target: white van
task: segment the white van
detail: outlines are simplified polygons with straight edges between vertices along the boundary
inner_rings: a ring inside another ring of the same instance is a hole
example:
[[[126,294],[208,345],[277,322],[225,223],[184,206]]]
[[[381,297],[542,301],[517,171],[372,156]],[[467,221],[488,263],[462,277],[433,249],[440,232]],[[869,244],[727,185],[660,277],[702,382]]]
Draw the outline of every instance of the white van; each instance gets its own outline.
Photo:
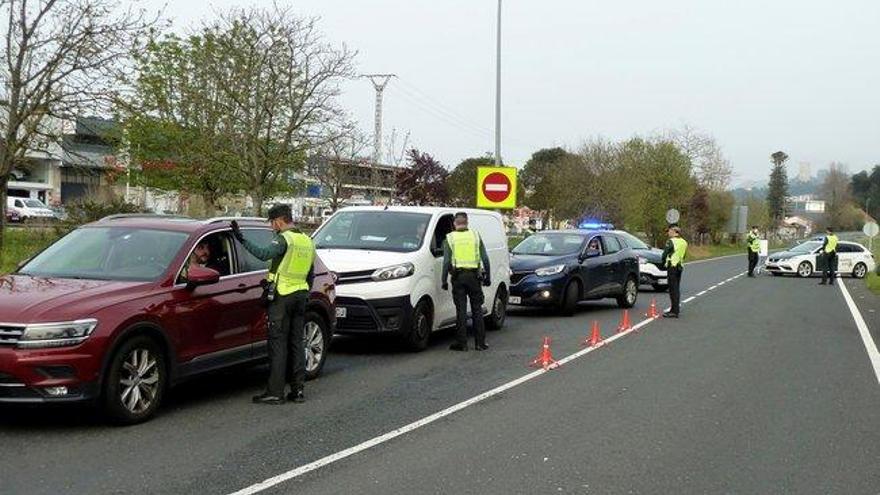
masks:
[[[7,208],[11,211],[15,211],[20,221],[24,222],[30,220],[53,220],[57,219],[55,213],[39,200],[31,198],[11,197],[7,197]]]
[[[470,228],[476,230],[483,240],[490,260],[491,286],[484,288],[485,300],[483,311],[488,329],[500,329],[504,323],[510,282],[508,246],[501,215],[491,211],[440,207],[382,207],[366,206],[344,208],[334,213],[313,235],[318,253],[329,269],[337,273],[336,293],[337,333],[360,334],[388,333],[399,335],[412,350],[421,350],[427,346],[430,332],[455,325],[456,315],[451,292],[441,289],[442,259],[442,244],[447,234],[453,230],[453,216],[456,211],[467,211]]]

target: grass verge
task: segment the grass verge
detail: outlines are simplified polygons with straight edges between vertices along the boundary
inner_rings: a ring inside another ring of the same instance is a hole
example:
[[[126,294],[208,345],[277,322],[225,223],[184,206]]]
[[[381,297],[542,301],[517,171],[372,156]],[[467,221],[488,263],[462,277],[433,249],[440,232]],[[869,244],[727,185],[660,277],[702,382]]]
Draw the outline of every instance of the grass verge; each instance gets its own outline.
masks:
[[[58,237],[55,229],[49,228],[6,228],[4,234],[4,240],[0,256],[0,274],[6,274],[15,270],[20,262],[29,258],[47,246]]]

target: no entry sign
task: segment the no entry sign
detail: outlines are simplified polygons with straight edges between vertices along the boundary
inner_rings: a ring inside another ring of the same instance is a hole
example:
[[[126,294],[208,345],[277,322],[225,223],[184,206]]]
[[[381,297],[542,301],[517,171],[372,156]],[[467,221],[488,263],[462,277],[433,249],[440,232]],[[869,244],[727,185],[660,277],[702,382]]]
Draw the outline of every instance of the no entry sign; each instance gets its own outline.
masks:
[[[511,209],[516,207],[517,170],[512,167],[478,167],[477,176],[477,207],[488,208]]]

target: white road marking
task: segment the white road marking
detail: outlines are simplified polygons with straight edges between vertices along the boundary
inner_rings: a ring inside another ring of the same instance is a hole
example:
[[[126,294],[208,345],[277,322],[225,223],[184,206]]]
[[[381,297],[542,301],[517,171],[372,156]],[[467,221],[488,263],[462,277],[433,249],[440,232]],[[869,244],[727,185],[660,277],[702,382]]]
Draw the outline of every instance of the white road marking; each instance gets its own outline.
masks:
[[[696,297],[697,296],[692,296],[682,301],[682,303],[687,303],[694,300]]]
[[[880,353],[863,318],[846,287],[844,280],[840,279],[837,284],[853,317],[855,323],[858,329],[872,366],[879,384],[880,384]]]
[[[366,441],[278,475],[234,492],[229,495],[253,495],[261,492],[296,478],[384,443],[437,421],[536,378],[548,372],[548,370],[540,369],[521,377],[411,423]],[[602,346],[586,348],[558,360],[559,365],[566,364],[597,350],[623,337],[639,330],[652,322],[656,321],[660,317],[646,319],[636,324],[629,330],[615,334],[604,339]],[[697,296],[692,296],[683,302],[693,301]],[[706,294],[706,289],[700,294]]]
[[[707,293],[707,291],[705,290],[702,291],[696,294],[697,297],[701,296]]]

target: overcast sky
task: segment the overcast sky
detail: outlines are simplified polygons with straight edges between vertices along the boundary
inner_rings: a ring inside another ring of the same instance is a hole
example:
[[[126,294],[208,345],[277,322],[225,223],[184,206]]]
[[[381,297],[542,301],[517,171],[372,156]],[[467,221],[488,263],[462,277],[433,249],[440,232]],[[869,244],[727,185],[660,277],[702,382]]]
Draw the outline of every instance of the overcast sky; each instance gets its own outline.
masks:
[[[780,149],[791,155],[789,174],[797,174],[799,162],[810,162],[814,173],[832,161],[845,162],[853,172],[880,162],[880,0],[738,0],[626,0],[617,2],[586,0],[504,0],[502,155],[508,164],[521,166],[536,149],[557,145],[575,147],[586,138],[596,136],[617,139],[649,134],[686,123],[713,134],[735,167],[735,183],[767,179],[770,153]],[[453,166],[464,158],[494,150],[494,72],[495,0],[279,0],[305,15],[318,16],[328,40],[358,49],[358,71],[398,74],[385,92],[385,134],[411,132],[410,143]],[[145,5],[157,8],[167,3],[166,13],[178,30],[189,30],[218,11],[234,6],[271,6],[270,0],[145,0]],[[344,84],[343,103],[366,131],[372,133],[373,88],[365,79]]]

